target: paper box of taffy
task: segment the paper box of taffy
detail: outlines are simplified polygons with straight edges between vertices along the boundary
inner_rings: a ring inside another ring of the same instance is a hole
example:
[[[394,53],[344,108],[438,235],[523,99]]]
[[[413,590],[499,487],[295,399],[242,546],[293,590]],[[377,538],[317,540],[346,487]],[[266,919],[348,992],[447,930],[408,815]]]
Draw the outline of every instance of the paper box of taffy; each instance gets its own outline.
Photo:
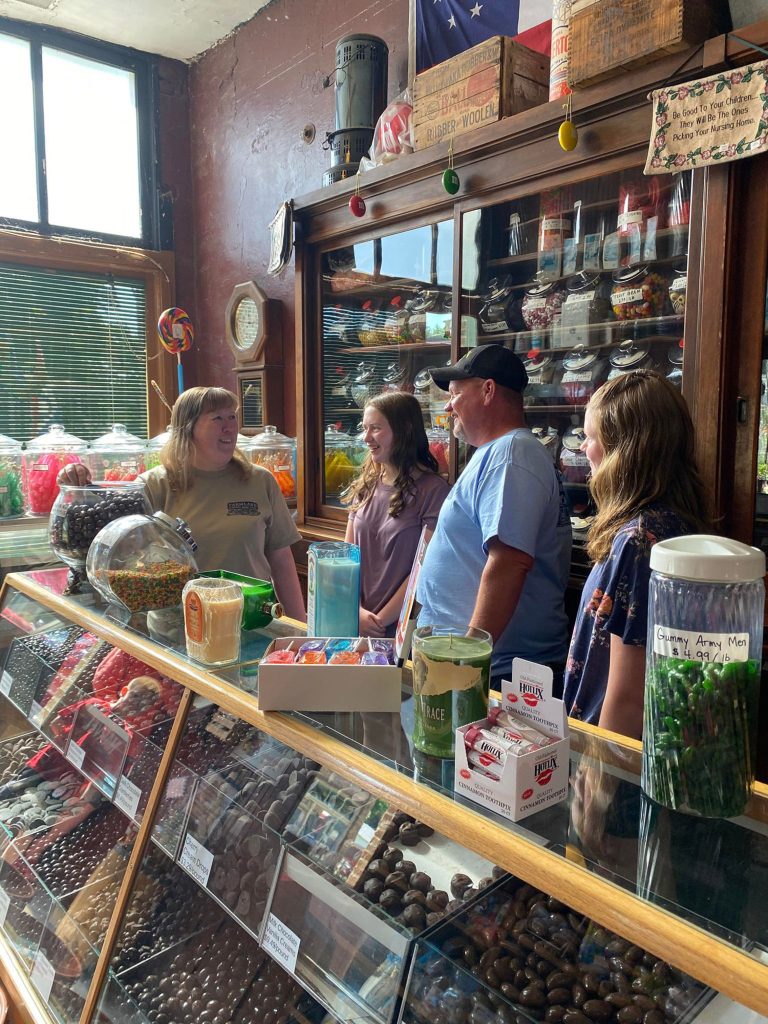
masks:
[[[566,799],[568,794],[569,760],[570,749],[567,718],[563,702],[552,696],[552,671],[547,667],[516,658],[513,662],[512,680],[502,683],[502,704],[489,709],[488,718],[457,729],[455,749],[455,791],[516,822],[549,805]]]
[[[258,696],[260,710],[289,710],[323,712],[400,712],[402,669],[397,666],[393,640],[373,638],[313,638],[300,636],[278,638],[269,645],[259,665]]]

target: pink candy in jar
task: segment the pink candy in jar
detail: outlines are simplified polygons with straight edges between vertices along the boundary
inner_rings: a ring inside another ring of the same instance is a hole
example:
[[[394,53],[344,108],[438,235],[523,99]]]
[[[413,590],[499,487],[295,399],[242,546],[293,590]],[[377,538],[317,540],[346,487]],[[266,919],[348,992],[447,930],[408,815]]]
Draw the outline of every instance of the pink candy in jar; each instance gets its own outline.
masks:
[[[28,442],[27,447],[22,456],[22,478],[27,514],[32,515],[48,515],[59,492],[57,481],[58,472],[67,464],[83,462],[83,456],[87,448],[87,443],[74,435],[67,434],[63,426],[59,424],[53,424],[49,431]]]
[[[535,285],[526,292],[522,302],[522,318],[528,330],[543,330],[551,327],[555,316],[560,312],[563,303],[567,295],[567,291],[553,283]]]

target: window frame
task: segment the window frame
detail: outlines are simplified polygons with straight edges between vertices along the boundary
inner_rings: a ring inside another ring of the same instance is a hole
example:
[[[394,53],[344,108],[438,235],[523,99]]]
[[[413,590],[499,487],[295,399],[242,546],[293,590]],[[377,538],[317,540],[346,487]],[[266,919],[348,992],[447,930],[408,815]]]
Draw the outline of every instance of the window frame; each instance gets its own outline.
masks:
[[[11,228],[36,232],[40,235],[98,240],[105,243],[140,247],[156,250],[161,246],[158,209],[157,62],[156,57],[136,50],[94,40],[47,26],[0,17],[0,33],[26,40],[30,46],[38,206],[40,217],[38,221],[21,220],[0,216],[0,229]],[[139,186],[141,210],[141,237],[115,235],[50,223],[48,216],[42,77],[42,50],[44,46],[132,72],[136,81]]]
[[[150,438],[166,429],[170,415],[149,381],[155,380],[171,405],[176,398],[176,361],[162,348],[156,328],[157,321],[161,312],[172,305],[175,290],[174,257],[170,252],[149,252],[134,248],[124,248],[80,241],[61,241],[34,234],[0,230],[0,261],[29,265],[38,268],[64,269],[73,272],[87,272],[137,278],[143,281],[146,295],[145,318],[147,361],[147,407]]]

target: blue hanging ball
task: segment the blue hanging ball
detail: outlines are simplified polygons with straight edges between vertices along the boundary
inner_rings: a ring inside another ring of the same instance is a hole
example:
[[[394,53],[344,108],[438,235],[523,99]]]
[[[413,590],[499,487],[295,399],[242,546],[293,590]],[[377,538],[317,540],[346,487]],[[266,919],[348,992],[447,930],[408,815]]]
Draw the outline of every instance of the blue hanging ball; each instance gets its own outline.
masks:
[[[449,168],[444,171],[442,178],[443,189],[450,195],[455,195],[459,190],[461,182],[459,176],[453,168]]]

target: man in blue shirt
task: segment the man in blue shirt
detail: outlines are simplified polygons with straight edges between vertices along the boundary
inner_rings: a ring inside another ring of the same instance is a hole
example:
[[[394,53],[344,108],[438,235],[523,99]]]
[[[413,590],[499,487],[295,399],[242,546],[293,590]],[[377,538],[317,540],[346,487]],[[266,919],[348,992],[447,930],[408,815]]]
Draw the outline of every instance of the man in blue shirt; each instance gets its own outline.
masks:
[[[565,494],[551,457],[526,426],[522,394],[527,384],[527,373],[519,358],[500,344],[478,346],[452,366],[431,369],[432,380],[449,395],[446,410],[453,418],[453,434],[477,449],[442,506],[420,575],[417,597],[422,606],[418,625],[468,625],[489,631],[494,641],[492,675],[495,681],[510,677],[512,658],[519,657],[553,666],[556,692],[562,685],[562,670],[567,652],[568,624],[564,606],[564,593],[569,573],[571,549],[571,526]]]

